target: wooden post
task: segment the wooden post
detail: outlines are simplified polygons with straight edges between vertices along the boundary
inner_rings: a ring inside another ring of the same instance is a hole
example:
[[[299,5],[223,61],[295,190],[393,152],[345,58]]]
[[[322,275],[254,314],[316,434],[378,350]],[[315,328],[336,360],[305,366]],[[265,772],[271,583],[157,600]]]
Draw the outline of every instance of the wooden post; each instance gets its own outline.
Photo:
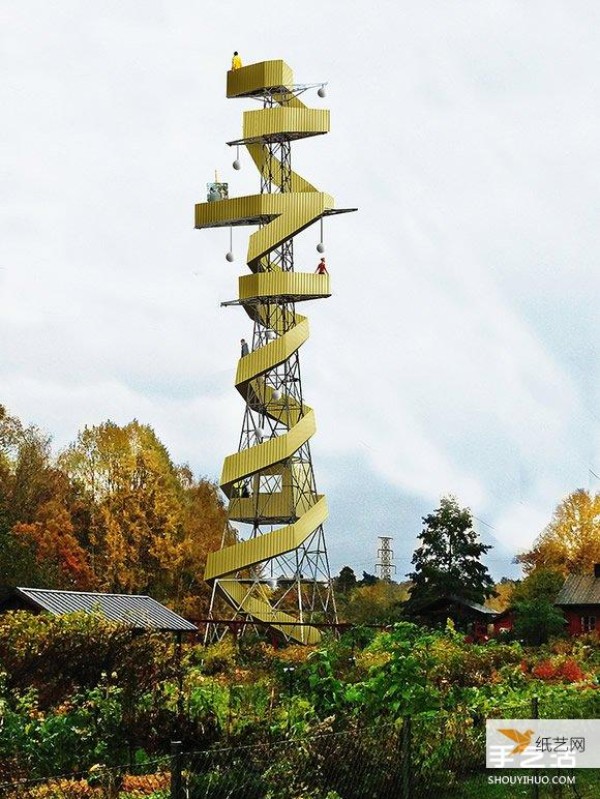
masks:
[[[531,702],[531,711],[532,719],[539,719],[539,698],[537,695],[533,695]],[[539,785],[535,782],[532,787],[534,788],[532,793],[533,799],[539,799]],[[534,769],[533,772],[534,777],[540,772]]]
[[[401,795],[402,799],[411,799],[412,795],[411,787],[411,743],[412,733],[411,716],[404,717],[401,732],[400,760],[401,776]]]
[[[183,795],[182,788],[182,741],[171,741],[171,771],[170,794],[170,799],[182,799]]]

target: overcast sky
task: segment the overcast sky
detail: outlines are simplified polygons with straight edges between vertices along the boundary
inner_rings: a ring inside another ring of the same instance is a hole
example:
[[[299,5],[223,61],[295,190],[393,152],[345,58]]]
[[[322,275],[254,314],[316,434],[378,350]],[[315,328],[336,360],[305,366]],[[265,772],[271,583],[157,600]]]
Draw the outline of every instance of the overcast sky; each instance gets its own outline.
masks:
[[[240,338],[252,330],[241,308],[220,309],[219,301],[234,298],[250,229],[234,231],[235,264],[227,264],[228,231],[193,231],[193,208],[216,170],[233,195],[259,191],[257,172],[246,154],[241,173],[230,168],[235,154],[224,142],[240,137],[242,112],[253,102],[225,99],[225,77],[234,48],[246,63],[282,57],[293,69],[297,83],[329,81],[326,100],[304,94],[306,104],[332,109],[332,134],[293,145],[293,167],[344,207],[359,206],[359,213],[326,221],[325,245],[335,296],[306,306],[313,336],[302,350],[303,393],[317,414],[318,432],[311,445],[319,488],[329,495],[331,517],[326,527],[332,564],[373,572],[378,535],[393,535],[399,577],[408,571],[421,516],[436,507],[442,494],[452,493],[472,509],[483,538],[496,546],[487,561],[495,577],[514,572],[510,556],[527,547],[547,523],[558,500],[577,487],[600,489],[599,323],[600,269],[600,7],[596,2],[398,0],[373,3],[305,0],[301,3],[109,0],[96,4],[71,0],[3,1],[1,106],[0,399],[14,414],[51,432],[57,452],[85,425],[136,418],[153,426],[176,462],[189,462],[197,473],[218,477],[223,457],[236,449],[243,408],[233,383]],[[296,247],[297,269],[315,269],[317,226],[302,234]]]

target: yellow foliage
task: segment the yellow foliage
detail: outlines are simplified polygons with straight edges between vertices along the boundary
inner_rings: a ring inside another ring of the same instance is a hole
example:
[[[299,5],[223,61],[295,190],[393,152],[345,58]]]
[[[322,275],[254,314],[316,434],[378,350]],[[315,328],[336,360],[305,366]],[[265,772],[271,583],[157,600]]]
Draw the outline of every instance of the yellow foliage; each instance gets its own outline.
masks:
[[[519,556],[518,559],[523,565],[527,574],[541,567],[558,570],[565,574],[583,574],[592,572],[594,564],[600,562],[600,494],[591,495],[587,490],[578,489],[565,498],[557,507],[550,523],[536,540],[532,550]]]

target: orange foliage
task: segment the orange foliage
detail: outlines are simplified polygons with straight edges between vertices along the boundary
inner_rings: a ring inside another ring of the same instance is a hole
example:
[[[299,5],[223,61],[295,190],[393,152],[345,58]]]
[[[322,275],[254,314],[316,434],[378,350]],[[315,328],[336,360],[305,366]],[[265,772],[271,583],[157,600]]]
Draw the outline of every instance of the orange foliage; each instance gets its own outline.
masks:
[[[27,545],[33,552],[37,561],[53,565],[58,570],[61,587],[70,587],[82,590],[89,590],[95,587],[95,579],[85,551],[76,539],[69,511],[57,500],[50,500],[38,509],[34,523],[18,523],[12,528],[11,533],[15,539]]]
[[[536,678],[541,680],[550,681],[554,680],[572,682],[580,682],[585,679],[585,674],[575,660],[571,658],[559,661],[544,660],[534,666],[531,673]]]

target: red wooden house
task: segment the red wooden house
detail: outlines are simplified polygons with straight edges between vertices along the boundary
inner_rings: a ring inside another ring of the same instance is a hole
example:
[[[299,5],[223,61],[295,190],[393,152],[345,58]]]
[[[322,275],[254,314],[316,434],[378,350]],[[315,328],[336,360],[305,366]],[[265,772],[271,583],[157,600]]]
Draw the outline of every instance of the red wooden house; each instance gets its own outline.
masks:
[[[573,636],[595,631],[600,631],[600,564],[595,564],[594,573],[589,575],[572,575],[568,576],[556,599],[554,604],[563,611],[566,620],[568,633]]]
[[[515,616],[513,607],[511,605],[502,611],[498,612],[493,621],[494,636],[504,635],[513,632]]]

